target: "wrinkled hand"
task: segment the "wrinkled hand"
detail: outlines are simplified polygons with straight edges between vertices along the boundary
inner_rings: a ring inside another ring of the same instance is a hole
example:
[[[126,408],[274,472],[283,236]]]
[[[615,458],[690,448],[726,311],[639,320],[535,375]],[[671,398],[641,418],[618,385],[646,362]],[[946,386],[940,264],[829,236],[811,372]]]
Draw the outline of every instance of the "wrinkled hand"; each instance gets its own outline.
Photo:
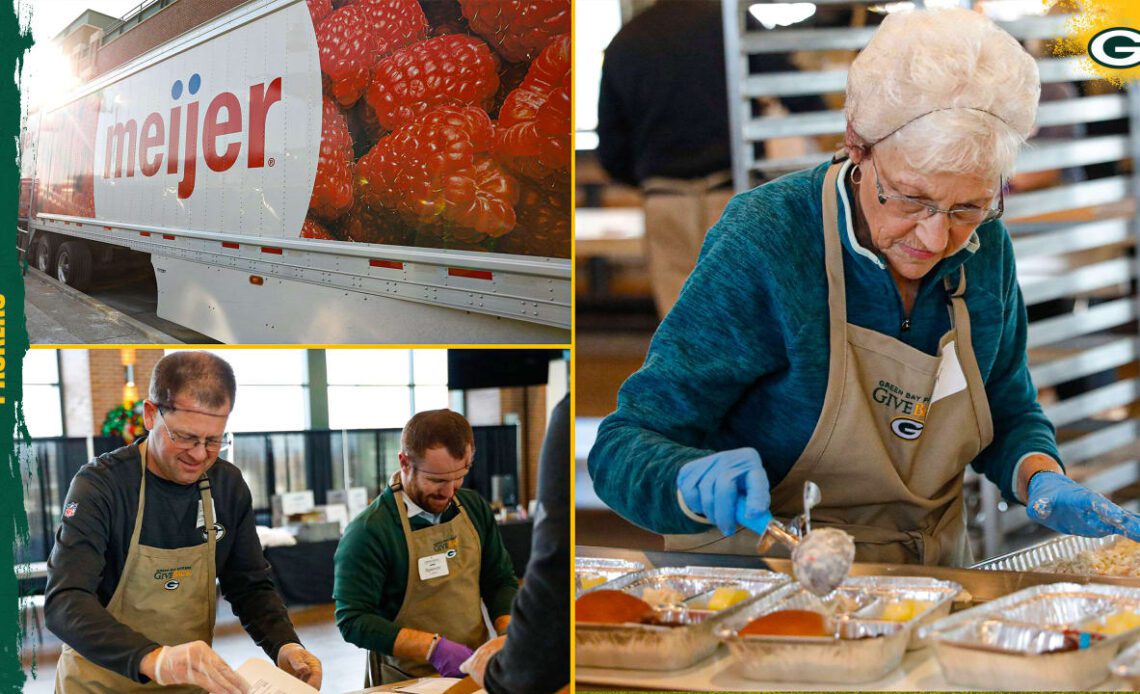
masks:
[[[485,688],[484,677],[486,670],[492,657],[500,651],[505,645],[506,635],[501,635],[485,643],[476,650],[471,658],[463,664],[462,671],[470,676],[480,688]]]
[[[750,448],[740,448],[712,454],[685,464],[678,472],[677,485],[685,504],[694,512],[710,520],[727,536],[735,533],[738,522],[762,535],[772,518],[769,511],[770,501],[768,481],[757,450]]]
[[[473,650],[463,644],[454,642],[442,637],[428,656],[428,661],[442,677],[463,677],[459,666],[473,654]]]
[[[1140,541],[1140,517],[1123,509],[1103,496],[1086,488],[1061,473],[1044,471],[1034,474],[1029,483],[1027,513],[1031,519],[1061,533],[1090,537],[1101,537],[1113,534],[1124,535],[1135,541]]]
[[[213,694],[247,694],[249,686],[245,680],[232,670],[220,656],[205,641],[195,641],[175,646],[165,646],[161,648],[156,660],[154,680],[161,685],[185,684],[197,686]]]
[[[297,643],[290,643],[282,646],[279,650],[276,663],[279,668],[316,689],[320,690],[323,674],[322,667],[318,658]]]

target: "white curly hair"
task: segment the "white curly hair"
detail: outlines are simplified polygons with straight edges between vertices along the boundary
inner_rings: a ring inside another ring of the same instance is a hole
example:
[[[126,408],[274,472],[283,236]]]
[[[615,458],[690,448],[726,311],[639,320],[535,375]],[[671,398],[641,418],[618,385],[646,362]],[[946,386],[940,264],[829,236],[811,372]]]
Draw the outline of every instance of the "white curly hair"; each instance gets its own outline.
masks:
[[[910,167],[926,173],[972,173],[984,176],[1008,176],[1012,171],[1020,148],[1030,133],[1035,119],[1041,86],[1036,62],[1012,36],[981,14],[962,8],[945,8],[894,13],[888,16],[850,67],[846,90],[847,147],[895,147]]]

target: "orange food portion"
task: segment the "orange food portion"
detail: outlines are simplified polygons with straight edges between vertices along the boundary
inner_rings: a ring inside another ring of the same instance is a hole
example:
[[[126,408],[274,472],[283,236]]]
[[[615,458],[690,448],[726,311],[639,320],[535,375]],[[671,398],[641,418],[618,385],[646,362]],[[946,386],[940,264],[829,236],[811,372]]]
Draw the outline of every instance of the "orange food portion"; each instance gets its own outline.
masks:
[[[801,636],[814,637],[831,635],[826,629],[824,616],[816,612],[804,610],[781,610],[763,616],[749,622],[744,628],[739,631],[739,635],[782,636]]]
[[[614,623],[639,622],[643,617],[652,612],[652,607],[641,599],[616,590],[598,590],[585,594],[576,600],[576,621],[594,623]]]

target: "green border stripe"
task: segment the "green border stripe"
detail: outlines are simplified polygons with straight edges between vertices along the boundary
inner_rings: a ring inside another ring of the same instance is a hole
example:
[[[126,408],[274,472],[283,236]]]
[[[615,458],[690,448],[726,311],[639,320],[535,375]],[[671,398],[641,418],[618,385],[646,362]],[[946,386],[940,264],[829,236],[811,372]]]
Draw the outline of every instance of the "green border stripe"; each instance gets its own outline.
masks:
[[[17,436],[27,442],[28,436],[20,403],[22,387],[22,359],[28,347],[24,313],[24,289],[17,256],[16,227],[14,223],[6,233],[10,240],[0,243],[0,390],[0,425],[13,436],[0,435],[0,505],[0,545],[12,548],[5,568],[0,569],[0,675],[0,692],[21,692],[25,679],[20,657],[22,633],[15,565],[15,550],[28,542],[28,524],[24,509],[20,459],[16,449]],[[29,29],[21,27],[14,0],[7,0],[0,16],[0,134],[0,160],[3,164],[0,176],[0,217],[15,222],[17,215],[20,176],[17,147],[21,125],[19,85],[16,81],[26,52],[32,45]],[[21,3],[26,22],[29,16]]]

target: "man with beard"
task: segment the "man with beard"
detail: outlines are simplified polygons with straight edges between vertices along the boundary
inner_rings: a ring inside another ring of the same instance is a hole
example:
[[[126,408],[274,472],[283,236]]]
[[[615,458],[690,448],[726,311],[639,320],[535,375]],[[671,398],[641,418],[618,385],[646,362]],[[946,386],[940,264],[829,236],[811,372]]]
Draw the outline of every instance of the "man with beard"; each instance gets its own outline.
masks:
[[[334,594],[338,627],[346,640],[370,652],[365,687],[430,675],[462,676],[459,667],[488,637],[480,602],[485,602],[497,633],[504,633],[509,622],[511,604],[519,585],[489,504],[474,491],[459,488],[471,467],[475,440],[469,423],[457,413],[445,409],[417,413],[403,428],[399,456],[400,468],[378,498],[349,524],[336,552]]]

